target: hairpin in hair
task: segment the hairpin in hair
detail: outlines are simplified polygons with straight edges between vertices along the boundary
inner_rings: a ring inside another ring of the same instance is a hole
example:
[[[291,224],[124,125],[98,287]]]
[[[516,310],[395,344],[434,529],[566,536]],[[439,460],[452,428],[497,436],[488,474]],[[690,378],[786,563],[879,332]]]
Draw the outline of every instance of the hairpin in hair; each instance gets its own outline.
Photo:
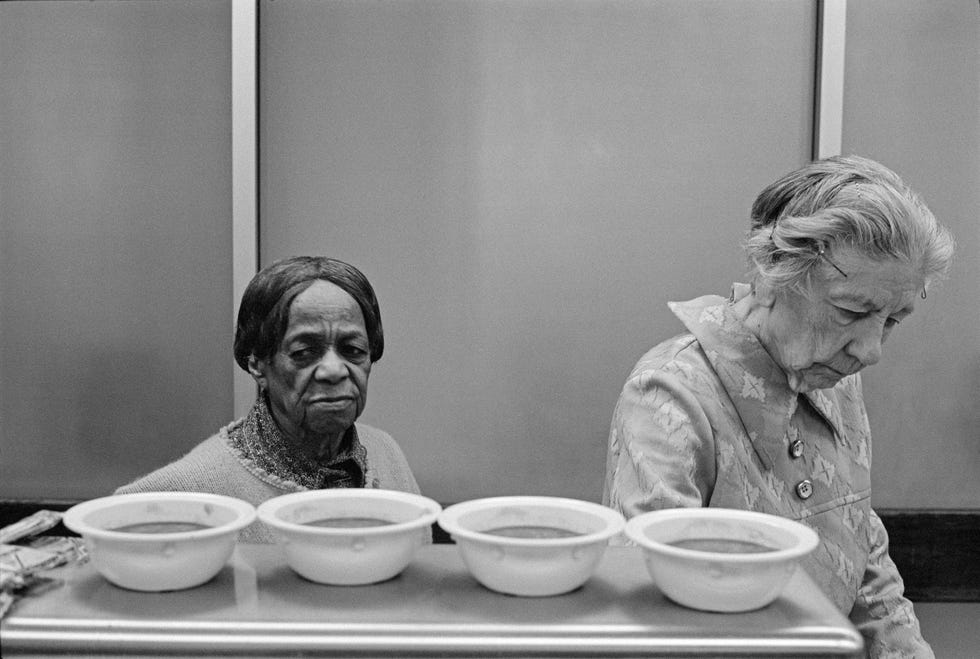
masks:
[[[842,275],[846,278],[848,277],[848,274],[845,272],[830,259],[826,256],[824,247],[820,246],[818,249],[818,255],[822,258],[828,263]]]

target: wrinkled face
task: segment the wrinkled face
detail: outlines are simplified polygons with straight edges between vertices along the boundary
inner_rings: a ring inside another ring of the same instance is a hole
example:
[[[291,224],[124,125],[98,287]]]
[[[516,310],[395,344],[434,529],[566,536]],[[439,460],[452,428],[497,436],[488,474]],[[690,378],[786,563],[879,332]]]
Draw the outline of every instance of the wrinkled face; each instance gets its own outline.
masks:
[[[776,294],[760,330],[760,340],[786,373],[791,388],[798,392],[832,387],[843,378],[879,361],[884,343],[893,327],[912,313],[915,299],[922,289],[924,281],[912,266],[895,260],[873,261],[848,248],[841,248],[828,256],[848,277],[828,266],[814,276],[808,297],[792,292]]]
[[[367,329],[361,309],[353,297],[332,283],[321,280],[314,283],[294,299],[290,308],[288,325],[278,350],[268,360],[250,359],[250,369],[257,382],[266,390],[272,413],[283,433],[312,447],[321,447],[324,441],[335,441],[349,428],[364,409],[371,363]]]

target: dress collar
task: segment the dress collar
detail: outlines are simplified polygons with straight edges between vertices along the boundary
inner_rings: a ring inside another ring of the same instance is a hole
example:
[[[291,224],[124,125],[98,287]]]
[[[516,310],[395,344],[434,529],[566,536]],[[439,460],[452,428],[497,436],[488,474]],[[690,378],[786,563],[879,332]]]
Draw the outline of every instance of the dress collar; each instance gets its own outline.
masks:
[[[799,395],[790,389],[785,373],[771,357],[757,338],[740,320],[731,305],[749,293],[749,285],[736,283],[728,300],[719,296],[705,296],[685,302],[669,302],[668,306],[696,338],[727,392],[760,459],[768,468],[772,468],[776,457],[786,450],[785,440],[790,420],[799,405]],[[829,426],[839,442],[845,443],[839,405],[840,383],[833,388],[808,392],[802,394]]]

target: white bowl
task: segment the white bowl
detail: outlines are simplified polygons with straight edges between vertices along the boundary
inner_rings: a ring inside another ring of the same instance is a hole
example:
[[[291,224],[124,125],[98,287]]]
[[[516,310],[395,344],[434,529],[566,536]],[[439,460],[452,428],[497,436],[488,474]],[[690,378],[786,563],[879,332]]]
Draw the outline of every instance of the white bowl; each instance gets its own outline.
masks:
[[[82,535],[94,566],[107,580],[121,587],[141,591],[161,591],[191,588],[210,580],[222,569],[234,549],[239,530],[256,520],[256,510],[251,504],[235,498],[213,494],[186,492],[161,492],[114,495],[82,502],[65,511],[63,519],[64,526]],[[153,525],[156,530],[128,531],[119,529],[133,525]],[[163,531],[175,525],[200,525],[196,530]]]
[[[439,517],[439,525],[452,536],[469,571],[485,587],[505,594],[533,597],[558,595],[578,588],[590,578],[603,554],[610,538],[621,532],[625,524],[623,516],[615,510],[593,503],[574,499],[539,496],[505,496],[471,500],[447,507]],[[573,534],[568,537],[510,537],[499,535],[501,529],[514,529],[523,534],[553,535],[550,530],[556,529]]]
[[[762,608],[777,598],[803,558],[816,548],[819,538],[814,531],[800,523],[777,516],[750,511],[718,508],[679,508],[644,513],[628,520],[625,535],[643,549],[647,568],[654,582],[665,595],[677,603],[695,609],[717,612],[739,612]],[[702,548],[685,548],[674,543],[692,541]],[[757,546],[749,553],[738,553],[735,548],[748,549],[747,542]]]
[[[260,504],[257,511],[259,519],[272,529],[283,545],[287,564],[300,575],[314,582],[336,585],[360,585],[380,582],[394,577],[403,571],[412,560],[418,548],[431,538],[431,528],[442,507],[431,499],[415,494],[383,489],[331,489],[293,493],[273,498]],[[332,524],[340,524],[339,518],[351,524],[363,519],[366,526],[346,527],[310,525],[326,519]]]

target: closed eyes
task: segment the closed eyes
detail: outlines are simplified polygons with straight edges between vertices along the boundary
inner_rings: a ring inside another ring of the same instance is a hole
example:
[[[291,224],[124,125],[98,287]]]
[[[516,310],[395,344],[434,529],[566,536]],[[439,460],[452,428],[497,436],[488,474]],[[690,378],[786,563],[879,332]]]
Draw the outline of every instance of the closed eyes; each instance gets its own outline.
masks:
[[[879,312],[871,310],[866,310],[858,311],[839,306],[835,306],[839,316],[844,319],[845,323],[847,324],[868,318]],[[890,328],[900,324],[901,319],[894,316],[889,316],[885,322],[886,327]]]

